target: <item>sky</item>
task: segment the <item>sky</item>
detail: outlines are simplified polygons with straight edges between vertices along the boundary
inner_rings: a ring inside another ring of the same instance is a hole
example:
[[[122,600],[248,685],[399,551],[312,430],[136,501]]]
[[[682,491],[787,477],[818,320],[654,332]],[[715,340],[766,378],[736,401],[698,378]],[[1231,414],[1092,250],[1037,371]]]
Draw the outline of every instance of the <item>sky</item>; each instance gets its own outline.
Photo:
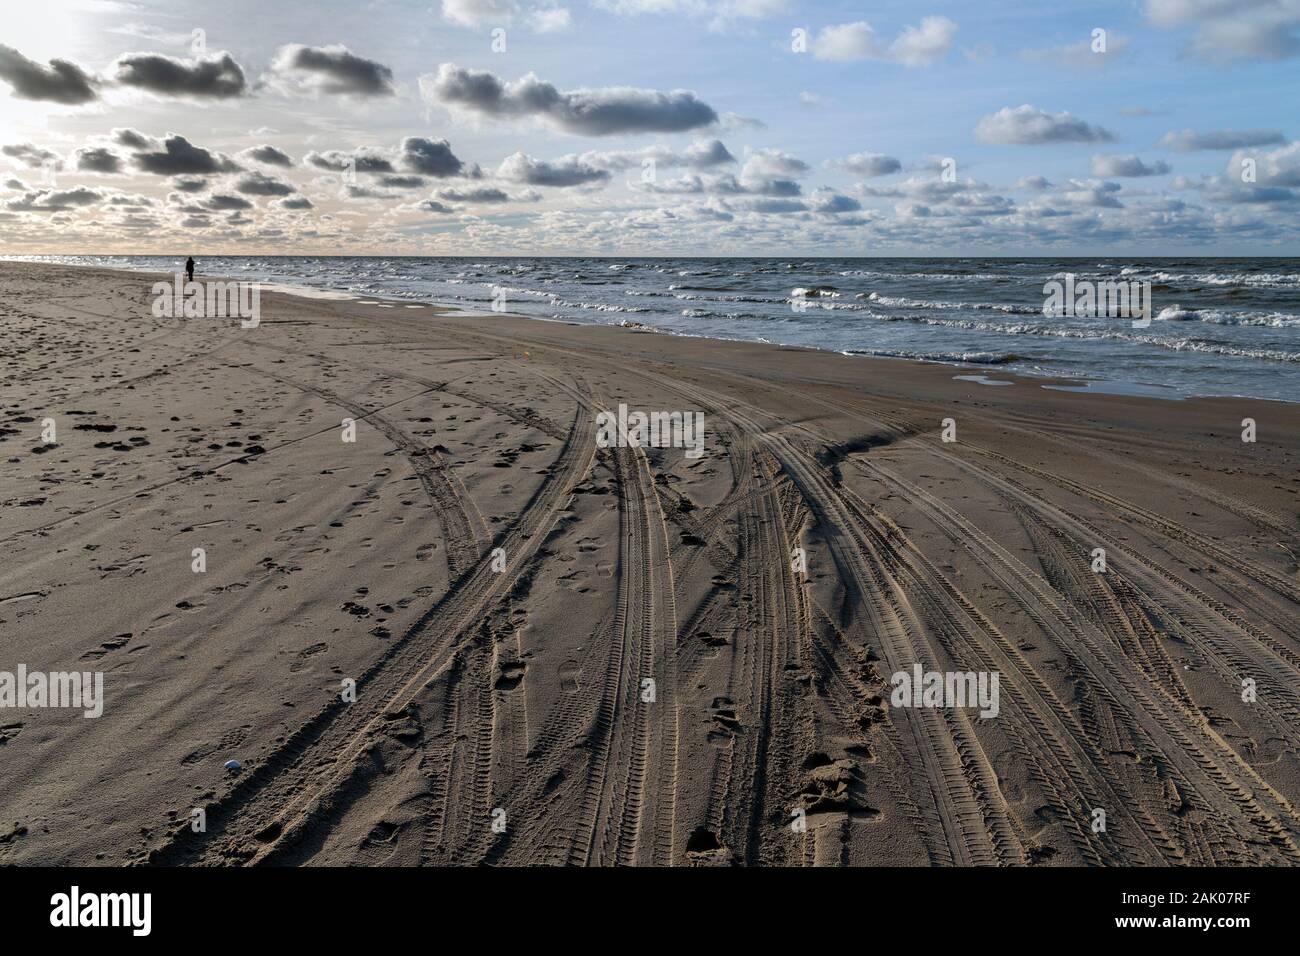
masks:
[[[1298,255],[1300,236],[1300,0],[1129,0],[1117,3],[733,0],[257,0],[37,0],[0,0],[0,252],[8,254],[1017,256]]]

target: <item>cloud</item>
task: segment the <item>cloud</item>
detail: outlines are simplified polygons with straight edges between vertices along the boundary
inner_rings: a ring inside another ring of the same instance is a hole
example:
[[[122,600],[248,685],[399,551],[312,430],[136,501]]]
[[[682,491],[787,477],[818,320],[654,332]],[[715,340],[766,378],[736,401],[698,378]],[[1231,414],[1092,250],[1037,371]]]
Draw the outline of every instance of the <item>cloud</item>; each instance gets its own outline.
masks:
[[[410,189],[423,187],[426,183],[425,177],[417,175],[383,175],[378,180],[379,185],[387,188]]]
[[[276,147],[271,145],[261,145],[243,150],[239,153],[240,157],[265,165],[289,168],[293,166],[293,160],[289,155]]]
[[[502,26],[510,24],[519,10],[518,4],[512,0],[442,0],[441,5],[442,14],[445,19],[462,26],[474,27],[488,25]]]
[[[106,198],[105,202],[110,206],[132,209],[146,208],[155,206],[153,199],[137,194],[115,193]]]
[[[462,27],[507,27],[519,19],[537,33],[559,32],[569,27],[571,20],[569,9],[548,3],[526,5],[516,0],[442,0],[441,7],[443,18]]]
[[[952,20],[941,16],[924,17],[919,26],[906,26],[893,41],[887,44],[880,40],[869,23],[862,21],[823,27],[811,43],[811,51],[816,59],[831,61],[876,60],[899,63],[908,66],[922,66],[931,64],[948,55],[958,28]]]
[[[1272,187],[1300,187],[1300,142],[1295,142],[1276,150],[1261,153],[1248,153],[1240,151],[1234,153],[1227,165],[1227,176],[1239,179],[1245,159],[1254,159],[1256,182],[1259,186]]]
[[[78,171],[115,175],[124,173],[124,166],[122,158],[116,153],[105,147],[83,147],[74,151],[75,165]]]
[[[723,130],[732,131],[746,130],[750,129],[759,130],[767,128],[764,122],[756,118],[743,116],[734,112],[724,112],[721,116],[719,124]]]
[[[12,47],[0,44],[0,79],[12,86],[12,95],[19,99],[54,102],[69,105],[78,105],[96,100],[98,81],[76,64],[62,59],[51,59],[47,67],[27,58]]]
[[[806,162],[780,150],[772,149],[748,151],[746,161],[740,173],[738,183],[740,190],[747,193],[772,197],[791,197],[800,195],[802,189],[795,180],[807,174],[811,169]]]
[[[157,141],[132,128],[114,128],[111,132],[111,139],[117,144],[133,150],[144,150],[157,146]]]
[[[988,144],[1021,144],[1036,145],[1069,142],[1109,142],[1115,140],[1113,134],[1101,127],[1089,124],[1067,112],[1051,114],[1027,104],[1014,108],[1006,107],[981,119],[975,131],[978,139]]]
[[[304,158],[304,162],[314,167],[334,172],[341,172],[350,169],[358,173],[369,174],[391,174],[397,172],[392,163],[380,150],[368,147],[362,147],[350,152],[335,150],[320,152],[309,152]]]
[[[278,206],[285,209],[298,210],[314,208],[314,204],[307,198],[303,196],[294,196],[277,201]]]
[[[536,9],[529,14],[528,21],[532,29],[539,33],[561,32],[569,28],[571,22],[569,9],[561,7]]]
[[[620,151],[589,151],[582,154],[580,160],[592,166],[613,171],[645,167],[652,162],[655,167],[707,169],[736,162],[735,158],[720,140],[696,140],[685,151],[676,151],[664,146],[652,146],[640,150]]]
[[[246,195],[267,196],[286,196],[296,192],[296,188],[292,185],[268,176],[258,171],[250,171],[238,179],[234,186],[236,191]]]
[[[757,213],[772,214],[781,214],[807,211],[808,205],[801,200],[787,199],[754,199],[745,203],[745,208]]]
[[[69,190],[43,190],[29,191],[18,199],[10,200],[5,203],[6,208],[15,212],[62,212],[95,204],[103,200],[103,193],[83,187],[77,187]]]
[[[504,203],[511,199],[506,192],[496,187],[474,187],[465,189],[459,188],[447,188],[437,191],[437,198],[449,202],[455,202],[489,204]]]
[[[1040,175],[1034,175],[1023,177],[1016,182],[1016,188],[1040,191],[1052,188],[1052,184],[1044,177]]]
[[[774,149],[753,150],[747,154],[747,160],[741,172],[741,179],[799,178],[807,174],[811,169],[806,162],[780,150]]]
[[[221,52],[188,60],[155,53],[129,53],[119,56],[112,65],[116,82],[124,86],[140,89],[162,96],[188,97],[206,99],[218,99],[238,97],[247,92],[247,82],[242,67],[227,53]]]
[[[614,87],[561,91],[531,73],[518,80],[504,83],[490,72],[464,69],[450,63],[442,64],[436,76],[420,77],[421,94],[451,108],[495,119],[536,118],[569,133],[594,136],[652,132],[681,132],[718,123],[716,111],[690,91],[676,90],[668,93],[627,87]]]
[[[809,199],[810,206],[814,212],[833,215],[845,212],[861,211],[862,207],[860,202],[856,199],[828,188],[819,188],[812,193]]]
[[[183,193],[196,193],[204,191],[208,186],[207,180],[203,179],[179,178],[172,183],[172,188]]]
[[[1214,63],[1225,63],[1242,60],[1280,60],[1300,55],[1300,4],[1293,0],[1146,0],[1145,8],[1148,20],[1160,27],[1168,29],[1193,28],[1193,39],[1183,52],[1185,56]]]
[[[58,154],[29,142],[0,146],[0,153],[17,160],[27,167],[37,169],[44,167],[62,168],[62,163],[59,159]]]
[[[280,48],[271,66],[272,75],[288,82],[290,86],[311,92],[367,97],[394,95],[393,71],[381,63],[355,55],[341,44],[319,47],[313,47],[300,44],[290,44]]]
[[[180,135],[170,134],[162,142],[159,148],[134,153],[134,164],[142,171],[162,176],[185,175],[200,175],[239,171],[239,166],[223,154],[196,146]],[[120,133],[133,142],[142,135],[133,130],[115,131],[115,135]]]
[[[896,158],[882,153],[860,152],[838,160],[834,160],[828,164],[865,178],[879,177],[901,171],[902,167],[901,162]]]
[[[1126,37],[1110,34],[1106,38],[1105,50],[1094,50],[1094,41],[1089,38],[1076,43],[1046,48],[1025,50],[1020,54],[1025,60],[1043,63],[1054,69],[1064,66],[1070,68],[1088,70],[1101,70],[1112,60],[1120,58],[1127,54],[1131,41]]]
[[[253,204],[248,200],[235,196],[218,194],[204,200],[202,204],[206,209],[213,211],[245,210],[253,208]]]
[[[725,30],[737,21],[765,18],[786,12],[790,5],[789,0],[593,0],[593,5],[623,16],[632,16],[644,14],[659,17],[675,14],[689,18],[706,20],[708,28],[715,31]]]
[[[1157,161],[1149,165],[1145,163],[1136,155],[1107,155],[1097,154],[1092,157],[1090,165],[1091,175],[1099,177],[1144,177],[1168,174],[1172,169],[1165,161]]]
[[[446,139],[436,141],[418,137],[406,137],[400,145],[401,164],[409,171],[439,178],[444,178],[460,174],[464,168],[463,162],[454,155]]]
[[[442,214],[446,214],[454,212],[454,208],[434,200],[428,199],[416,204],[416,208],[423,211]]]
[[[1162,148],[1183,152],[1206,150],[1229,150],[1253,147],[1286,144],[1286,139],[1280,131],[1272,130],[1213,130],[1198,133],[1190,129],[1179,131],[1171,131],[1165,134],[1156,145]]]
[[[609,181],[610,173],[606,170],[598,169],[582,161],[579,157],[569,156],[550,161],[537,159],[517,151],[502,162],[497,172],[498,177],[506,180],[538,186],[564,188]]]
[[[1120,184],[1107,182],[1070,180],[1070,188],[1062,193],[1064,200],[1072,205],[1099,208],[1123,208],[1123,204],[1118,199],[1116,195],[1121,189]]]

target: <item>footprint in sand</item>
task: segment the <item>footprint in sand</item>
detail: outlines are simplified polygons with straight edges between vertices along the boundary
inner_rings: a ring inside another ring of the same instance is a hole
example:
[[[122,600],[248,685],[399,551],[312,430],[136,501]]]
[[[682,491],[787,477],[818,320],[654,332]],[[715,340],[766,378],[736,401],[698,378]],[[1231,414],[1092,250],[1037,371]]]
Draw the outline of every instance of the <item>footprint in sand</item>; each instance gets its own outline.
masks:
[[[328,649],[328,644],[321,642],[309,646],[300,651],[297,656],[300,658],[290,665],[290,672],[296,673],[308,666],[308,659]]]
[[[579,680],[581,673],[580,665],[575,661],[569,660],[562,663],[559,668],[559,674],[561,681],[561,692],[568,694],[578,693],[580,687]]]
[[[502,662],[499,675],[494,685],[496,690],[503,691],[513,691],[520,686],[525,676],[526,664],[520,661]]]
[[[89,651],[81,656],[81,660],[90,660],[102,658],[111,651],[119,649],[127,645],[133,635],[129,632],[118,635],[110,640],[101,643],[99,648]]]

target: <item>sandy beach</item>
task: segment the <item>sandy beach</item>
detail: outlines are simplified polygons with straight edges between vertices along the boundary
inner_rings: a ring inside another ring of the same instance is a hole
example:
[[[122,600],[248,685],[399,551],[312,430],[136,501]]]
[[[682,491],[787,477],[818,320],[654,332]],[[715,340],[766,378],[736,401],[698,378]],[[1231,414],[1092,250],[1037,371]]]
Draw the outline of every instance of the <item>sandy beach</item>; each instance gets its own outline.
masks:
[[[960,378],[970,369],[380,302],[262,293],[260,321],[155,318],[151,286],[172,277],[40,264],[0,263],[0,540],[0,670],[102,672],[102,716],[67,708],[0,709],[0,864],[322,865],[1244,865],[1300,862],[1300,405],[1249,399],[1165,400],[1043,388],[1054,382],[983,371],[1002,387]],[[701,455],[680,447],[603,447],[598,422],[619,409],[704,414]],[[927,672],[997,675],[997,708],[898,704],[896,675]]]

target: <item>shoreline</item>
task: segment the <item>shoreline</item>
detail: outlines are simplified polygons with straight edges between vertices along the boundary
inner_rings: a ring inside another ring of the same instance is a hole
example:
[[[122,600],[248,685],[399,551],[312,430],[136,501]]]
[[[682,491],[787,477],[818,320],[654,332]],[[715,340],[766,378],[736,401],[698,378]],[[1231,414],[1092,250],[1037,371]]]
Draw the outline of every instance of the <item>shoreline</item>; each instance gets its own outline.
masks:
[[[1293,401],[1277,398],[1259,398],[1247,395],[1209,395],[1181,391],[1172,386],[1124,378],[1039,374],[999,370],[999,363],[964,362],[901,356],[859,354],[852,351],[806,345],[792,345],[749,339],[722,338],[658,328],[627,319],[627,323],[586,323],[564,318],[545,318],[510,312],[503,313],[481,312],[433,302],[424,302],[425,307],[462,315],[488,317],[500,314],[528,321],[585,327],[622,328],[630,331],[676,338],[742,343],[779,349],[796,349],[857,359],[898,362],[963,370],[968,375],[1003,376],[1015,379],[1017,384],[1037,385],[1046,390],[1061,390],[1076,394],[1107,395],[1177,402],[1216,400],[1266,401],[1286,405],[1300,404],[1300,394]],[[224,281],[256,281],[265,291],[311,299],[334,299],[362,304],[367,300],[375,300],[397,308],[413,305],[413,301],[281,282],[242,279],[234,275],[213,275],[208,278]],[[97,270],[171,279],[177,274],[125,267],[57,263],[62,268]],[[373,256],[364,258],[386,259],[402,257]],[[1162,395],[1159,390],[1167,388],[1174,394]],[[261,258],[295,258],[270,256]]]

